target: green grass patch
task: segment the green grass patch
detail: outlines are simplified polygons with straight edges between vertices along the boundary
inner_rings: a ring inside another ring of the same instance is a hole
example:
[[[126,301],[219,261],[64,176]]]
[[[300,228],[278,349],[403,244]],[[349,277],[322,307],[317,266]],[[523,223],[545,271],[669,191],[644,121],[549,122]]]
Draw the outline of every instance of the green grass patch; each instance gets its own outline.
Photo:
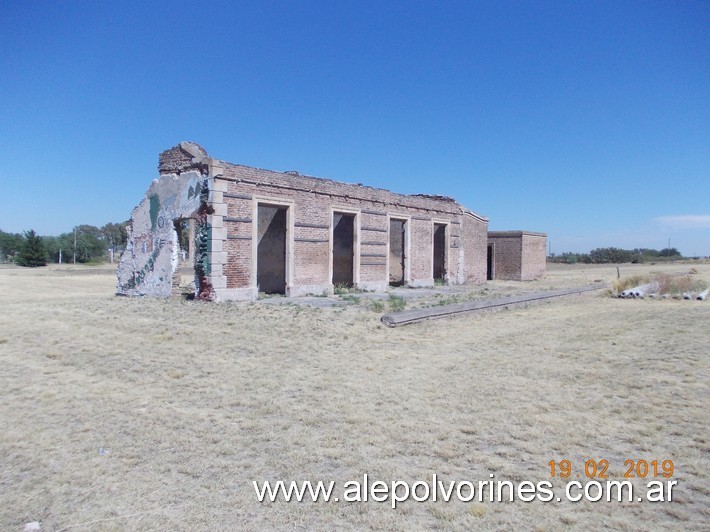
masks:
[[[380,313],[384,312],[385,308],[385,304],[383,301],[377,300],[372,300],[369,304],[369,309],[375,312]]]
[[[397,312],[395,311],[400,311],[406,309],[407,301],[403,297],[392,294],[390,294],[388,303],[391,310]]]

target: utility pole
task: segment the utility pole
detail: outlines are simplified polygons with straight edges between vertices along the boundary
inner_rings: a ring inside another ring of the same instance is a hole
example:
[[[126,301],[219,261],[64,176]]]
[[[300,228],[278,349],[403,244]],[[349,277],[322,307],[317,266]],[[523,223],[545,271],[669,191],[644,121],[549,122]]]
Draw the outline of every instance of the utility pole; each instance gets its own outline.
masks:
[[[62,251],[60,247],[59,252],[58,263],[61,264],[62,262]]]
[[[73,256],[73,263],[76,264],[76,247],[77,241],[76,230],[76,226],[74,229],[74,237]]]

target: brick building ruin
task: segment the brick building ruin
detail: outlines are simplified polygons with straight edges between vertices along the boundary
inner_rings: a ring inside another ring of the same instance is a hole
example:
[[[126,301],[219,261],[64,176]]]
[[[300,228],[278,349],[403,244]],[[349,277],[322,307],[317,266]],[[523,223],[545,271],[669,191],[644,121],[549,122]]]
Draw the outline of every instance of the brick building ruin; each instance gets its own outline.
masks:
[[[290,296],[330,294],[337,285],[365,290],[385,290],[389,286],[429,287],[440,284],[479,284],[492,274],[487,220],[448,197],[424,195],[405,195],[375,188],[301,175],[296,172],[276,172],[233,164],[211,158],[201,146],[185,141],[159,155],[159,178],[154,180],[141,203],[132,212],[127,245],[117,270],[117,294],[168,297],[178,291],[180,258],[188,251],[195,270],[195,296],[216,301],[256,299],[259,292],[286,294]],[[189,238],[181,238],[185,225],[190,227]],[[529,260],[530,254],[519,254],[520,260]],[[539,271],[539,265],[524,272]],[[543,274],[545,244],[542,248]]]

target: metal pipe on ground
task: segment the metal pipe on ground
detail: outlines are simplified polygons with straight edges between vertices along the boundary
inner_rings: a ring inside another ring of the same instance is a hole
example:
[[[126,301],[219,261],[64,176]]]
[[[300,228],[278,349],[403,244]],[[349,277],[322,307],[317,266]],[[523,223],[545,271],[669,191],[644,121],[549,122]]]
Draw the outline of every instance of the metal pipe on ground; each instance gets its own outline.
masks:
[[[709,289],[705,289],[704,291],[699,294],[696,298],[696,300],[703,301],[705,301],[708,295],[709,291]]]
[[[650,294],[654,294],[658,291],[659,287],[659,282],[652,282],[629,289],[621,292],[620,297],[627,298],[642,298]]]

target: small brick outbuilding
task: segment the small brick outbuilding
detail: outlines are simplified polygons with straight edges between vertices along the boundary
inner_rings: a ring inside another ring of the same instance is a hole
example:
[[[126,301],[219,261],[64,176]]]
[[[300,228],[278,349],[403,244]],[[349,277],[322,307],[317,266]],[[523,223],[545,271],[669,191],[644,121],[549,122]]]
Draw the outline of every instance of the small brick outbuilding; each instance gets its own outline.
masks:
[[[546,257],[547,235],[543,233],[524,231],[493,231],[488,233],[487,270],[487,279],[513,280],[522,281],[538,279],[544,275],[546,267]]]
[[[167,296],[176,292],[181,250],[179,235],[189,220],[191,254],[194,258],[197,297],[213,300],[255,299],[259,292],[281,293],[293,296],[331,294],[336,286],[348,286],[366,290],[383,290],[390,286],[424,287],[439,284],[484,283],[487,271],[488,219],[462,206],[452,198],[427,195],[405,195],[379,189],[302,175],[296,172],[277,172],[228,163],[211,157],[198,144],[183,142],[159,155],[159,178],[154,180],[142,202],[132,211],[128,243],[118,268],[117,294]]]

